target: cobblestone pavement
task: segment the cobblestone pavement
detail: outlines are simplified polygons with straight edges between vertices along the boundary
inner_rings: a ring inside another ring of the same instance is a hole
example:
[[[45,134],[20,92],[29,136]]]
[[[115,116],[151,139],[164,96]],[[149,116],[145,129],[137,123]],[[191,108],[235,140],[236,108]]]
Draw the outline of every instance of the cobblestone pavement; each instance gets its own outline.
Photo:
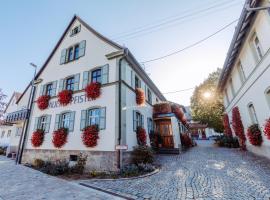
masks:
[[[135,199],[160,199],[164,200],[183,199],[193,199],[200,200],[205,199],[209,200],[214,199],[223,200],[242,200],[257,199],[270,200],[270,161],[266,159],[258,157],[248,152],[242,152],[237,149],[229,149],[213,147],[209,142],[199,142],[198,146],[189,150],[181,155],[165,155],[158,158],[159,162],[163,164],[161,171],[157,174],[145,178],[132,180],[98,181],[90,180],[82,182],[88,185],[117,193]]]
[[[68,182],[64,180],[47,175],[35,170],[19,165],[15,165],[13,161],[6,158],[0,155],[0,200],[65,200],[106,200],[110,199],[114,200],[119,199],[105,193],[81,186],[77,184]]]

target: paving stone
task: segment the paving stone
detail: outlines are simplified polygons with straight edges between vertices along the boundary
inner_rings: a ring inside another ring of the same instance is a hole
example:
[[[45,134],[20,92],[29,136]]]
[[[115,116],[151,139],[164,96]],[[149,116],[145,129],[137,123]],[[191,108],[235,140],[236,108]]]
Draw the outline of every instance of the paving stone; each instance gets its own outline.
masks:
[[[256,156],[248,152],[243,152],[238,149],[215,148],[210,141],[201,141],[198,146],[191,149],[179,155],[161,155],[157,157],[157,162],[163,166],[159,173],[152,176],[139,179],[127,180],[105,181],[100,180],[96,181],[87,180],[82,182],[91,185],[104,189],[110,189],[114,192],[124,195],[131,195],[135,199],[134,195],[138,199],[144,198],[145,199],[149,198],[153,200],[178,199],[184,200],[188,199],[205,200],[239,200],[258,199],[270,200],[270,161],[266,159]]]

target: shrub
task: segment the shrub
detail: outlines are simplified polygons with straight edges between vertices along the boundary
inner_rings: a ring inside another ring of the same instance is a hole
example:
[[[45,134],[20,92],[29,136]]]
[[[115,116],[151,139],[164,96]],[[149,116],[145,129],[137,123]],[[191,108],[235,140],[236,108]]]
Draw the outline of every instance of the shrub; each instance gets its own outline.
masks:
[[[239,148],[239,143],[237,137],[228,136],[226,135],[222,135],[224,136],[219,136],[215,139],[215,143],[219,146],[221,147],[234,148]]]
[[[192,144],[192,140],[187,133],[183,133],[185,134],[180,134],[181,144],[184,146],[182,147],[188,148],[194,146]]]
[[[139,145],[141,146],[136,146],[134,149],[131,154],[132,158],[132,162],[135,164],[146,163],[153,163],[154,159],[153,152],[151,148],[147,146],[143,146]]]
[[[0,155],[6,155],[6,147],[0,147]]]
[[[44,161],[41,159],[35,159],[33,162],[33,166],[36,168],[40,169],[41,168],[45,165],[45,161]]]
[[[47,174],[55,176],[59,175],[63,175],[64,174],[69,173],[69,169],[68,162],[67,162],[64,160],[59,160],[55,162],[49,161],[45,162],[43,167],[39,170]]]
[[[122,168],[120,172],[124,177],[135,176],[139,174],[139,169],[137,165],[133,164],[129,165],[127,165]]]
[[[147,172],[151,172],[155,170],[155,168],[152,164],[146,163],[147,164],[141,163],[137,165],[139,166],[138,167],[140,171]]]

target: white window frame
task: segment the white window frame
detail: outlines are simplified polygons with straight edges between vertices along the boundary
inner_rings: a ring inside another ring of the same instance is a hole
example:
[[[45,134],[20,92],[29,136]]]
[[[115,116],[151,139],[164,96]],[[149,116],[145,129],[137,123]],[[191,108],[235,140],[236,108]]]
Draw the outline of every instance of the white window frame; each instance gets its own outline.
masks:
[[[88,109],[87,112],[88,112],[87,117],[87,122],[88,126],[94,125],[98,125],[99,127],[100,119],[100,108],[90,108],[92,109]],[[92,119],[95,122],[93,123],[92,124]]]
[[[234,97],[236,93],[235,90],[233,83],[233,81],[232,76],[229,80],[230,87],[233,98]]]
[[[69,129],[70,125],[71,118],[70,113],[71,112],[66,112],[61,114],[61,119],[60,126],[61,128],[65,128]]]
[[[248,109],[250,117],[251,123],[254,124],[258,124],[258,120],[255,108],[253,103],[251,101],[248,105]]]
[[[243,69],[243,65],[242,64],[240,60],[237,66],[237,68],[240,80],[242,84],[246,81],[246,78],[245,73]]]

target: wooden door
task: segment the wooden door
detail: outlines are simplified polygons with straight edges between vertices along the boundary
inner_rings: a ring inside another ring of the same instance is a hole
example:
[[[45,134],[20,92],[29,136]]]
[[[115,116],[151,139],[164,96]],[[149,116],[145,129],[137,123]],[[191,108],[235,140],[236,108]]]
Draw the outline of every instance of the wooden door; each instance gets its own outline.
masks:
[[[156,130],[158,134],[160,134],[162,141],[162,147],[167,148],[174,148],[174,144],[172,131],[171,120],[158,120],[160,121],[156,121]]]

